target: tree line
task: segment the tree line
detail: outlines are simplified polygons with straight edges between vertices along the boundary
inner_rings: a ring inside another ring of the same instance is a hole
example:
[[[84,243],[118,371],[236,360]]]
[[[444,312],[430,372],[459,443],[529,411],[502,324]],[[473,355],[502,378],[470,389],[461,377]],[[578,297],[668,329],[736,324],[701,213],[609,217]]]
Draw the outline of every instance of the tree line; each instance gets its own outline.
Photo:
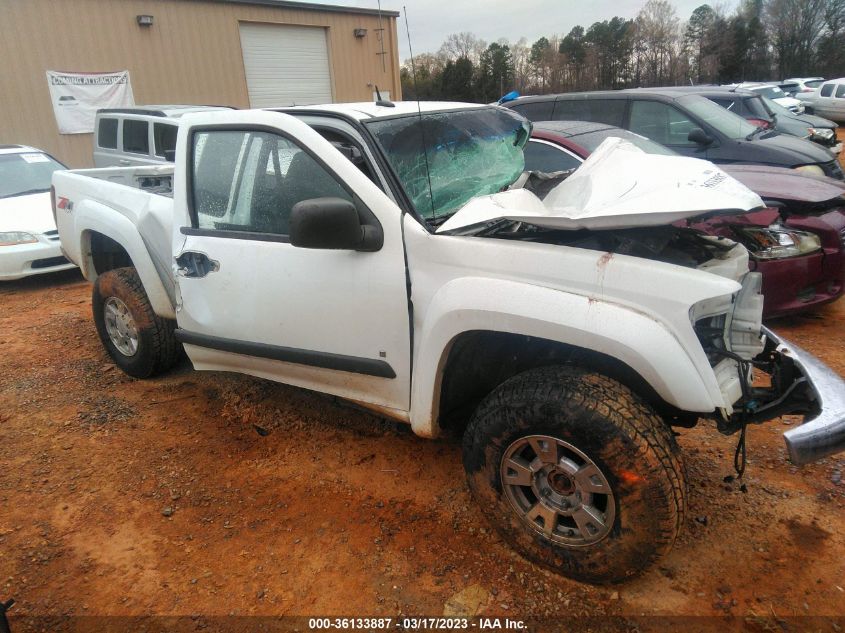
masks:
[[[405,62],[400,70],[404,99],[433,99],[490,102],[513,90],[529,94],[638,87],[773,80],[806,76],[836,77],[845,75],[845,0],[745,0],[730,14],[718,5],[702,4],[683,23],[670,0],[648,0],[634,19],[616,18],[594,23],[589,27],[575,26],[565,36],[551,35],[529,44],[525,37],[513,44],[504,38],[489,44],[468,31],[449,35],[436,53],[425,53]]]

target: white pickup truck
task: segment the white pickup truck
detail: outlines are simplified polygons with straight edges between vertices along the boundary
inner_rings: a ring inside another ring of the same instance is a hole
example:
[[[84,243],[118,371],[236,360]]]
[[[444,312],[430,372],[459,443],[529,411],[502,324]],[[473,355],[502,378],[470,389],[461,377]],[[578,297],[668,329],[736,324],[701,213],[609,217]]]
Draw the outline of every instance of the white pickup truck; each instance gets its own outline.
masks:
[[[93,284],[93,315],[102,342],[115,364],[140,379],[169,369],[182,346],[196,369],[240,372],[339,396],[411,425],[416,434],[431,438],[446,430],[463,432],[464,465],[471,492],[495,526],[523,555],[569,576],[588,582],[622,581],[647,567],[670,548],[683,525],[687,480],[671,427],[714,421],[721,432],[744,434],[745,426],[789,413],[805,413],[805,423],[784,434],[792,461],[804,463],[845,449],[845,382],[811,356],[761,326],[760,275],[748,272],[748,253],[738,244],[667,224],[682,218],[758,207],[761,200],[709,163],[687,158],[648,156],[617,142],[597,151],[572,175],[523,174],[523,149],[531,124],[511,111],[491,105],[398,103],[313,106],[275,111],[231,111],[186,115],[179,125],[176,166],[56,172],[53,181],[57,222],[64,250]]]

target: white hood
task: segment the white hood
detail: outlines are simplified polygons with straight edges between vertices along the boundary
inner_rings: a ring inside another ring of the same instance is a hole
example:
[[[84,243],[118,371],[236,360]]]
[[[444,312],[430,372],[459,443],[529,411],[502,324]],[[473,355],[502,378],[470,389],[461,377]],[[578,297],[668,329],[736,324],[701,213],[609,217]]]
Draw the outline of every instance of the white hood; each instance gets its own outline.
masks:
[[[708,161],[685,157],[649,154],[621,138],[608,137],[574,173],[553,189],[542,201],[530,191],[519,189],[473,199],[438,228],[437,233],[503,218],[555,229],[615,229],[663,225],[682,219],[709,213],[742,213],[765,206],[760,197]]]
[[[0,198],[0,232],[15,231],[21,231],[38,234],[57,229],[52,213],[50,192]]]

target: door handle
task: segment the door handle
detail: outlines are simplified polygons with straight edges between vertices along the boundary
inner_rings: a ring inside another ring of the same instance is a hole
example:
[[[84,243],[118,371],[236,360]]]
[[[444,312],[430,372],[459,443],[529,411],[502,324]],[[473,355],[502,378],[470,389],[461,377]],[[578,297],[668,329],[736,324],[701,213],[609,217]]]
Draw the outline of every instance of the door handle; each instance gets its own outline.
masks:
[[[217,272],[220,268],[219,261],[211,259],[204,253],[192,251],[185,251],[175,260],[178,267],[176,273],[179,276],[185,278],[202,278],[212,272]]]
[[[124,165],[130,165],[130,160],[126,159],[119,159],[119,164]]]

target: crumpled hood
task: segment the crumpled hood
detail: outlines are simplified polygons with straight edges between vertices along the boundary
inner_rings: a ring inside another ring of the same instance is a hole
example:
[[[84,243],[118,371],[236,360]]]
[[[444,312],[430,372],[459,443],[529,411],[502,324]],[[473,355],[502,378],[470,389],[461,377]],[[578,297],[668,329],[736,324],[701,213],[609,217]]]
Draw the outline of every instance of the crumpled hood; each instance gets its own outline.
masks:
[[[734,178],[767,200],[816,204],[832,201],[843,203],[842,197],[845,193],[845,182],[835,180],[830,178],[811,176],[792,169],[762,165],[726,165],[722,168]]]
[[[760,197],[710,162],[684,157],[648,154],[629,142],[619,138],[608,137],[572,175],[555,187],[541,200],[530,191],[519,189],[473,199],[438,228],[439,233],[503,218],[555,229],[615,229],[665,225],[682,219],[709,214],[735,214],[765,207]]]
[[[0,198],[0,232],[15,231],[23,231],[38,234],[57,229],[52,214],[50,192]]]

